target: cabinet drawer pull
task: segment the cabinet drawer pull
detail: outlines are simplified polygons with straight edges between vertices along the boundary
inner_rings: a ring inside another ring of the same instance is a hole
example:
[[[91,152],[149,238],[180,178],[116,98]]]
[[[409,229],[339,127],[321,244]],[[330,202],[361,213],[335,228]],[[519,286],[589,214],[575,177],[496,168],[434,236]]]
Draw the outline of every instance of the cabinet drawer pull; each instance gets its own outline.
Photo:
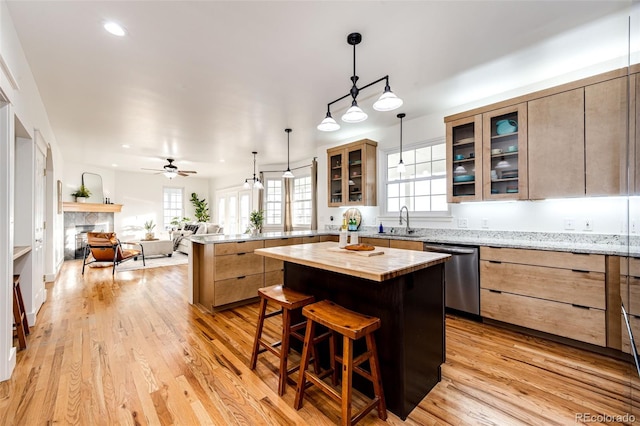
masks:
[[[238,279],[238,280],[246,278],[246,276],[240,276],[236,278]]]
[[[490,292],[495,293],[501,294],[503,292],[501,291],[491,289],[489,289]]]
[[[589,273],[590,271],[585,270],[573,269],[572,268],[572,272],[583,273]]]
[[[489,263],[499,264],[503,263],[501,261],[489,260]]]
[[[247,253],[242,252],[244,253],[237,253],[238,256],[244,255]]]
[[[583,253],[575,252],[571,254],[577,255],[581,255],[588,256],[591,254],[587,253]]]
[[[582,305],[572,304],[573,307],[583,309],[587,309],[587,310],[591,308]]]
[[[245,241],[240,241],[236,242],[236,244],[243,244],[247,242]]]

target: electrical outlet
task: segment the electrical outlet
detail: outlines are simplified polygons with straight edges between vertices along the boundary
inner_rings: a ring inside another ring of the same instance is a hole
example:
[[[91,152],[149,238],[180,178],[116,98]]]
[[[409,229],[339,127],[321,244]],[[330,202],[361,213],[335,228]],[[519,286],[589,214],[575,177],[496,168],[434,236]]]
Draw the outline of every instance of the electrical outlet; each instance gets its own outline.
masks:
[[[574,219],[570,218],[565,218],[564,221],[564,229],[567,230],[574,230],[575,228],[575,223]]]
[[[489,222],[488,218],[482,218],[481,221],[481,227],[484,229],[488,229],[489,227]]]
[[[583,230],[586,231],[592,231],[593,229],[593,224],[591,220],[592,219],[586,218],[583,223]]]
[[[636,234],[638,230],[638,229],[637,225],[636,220],[632,220],[630,224],[630,233],[632,234]]]
[[[466,218],[459,218],[458,221],[458,227],[461,228],[467,228],[468,226],[468,219]]]

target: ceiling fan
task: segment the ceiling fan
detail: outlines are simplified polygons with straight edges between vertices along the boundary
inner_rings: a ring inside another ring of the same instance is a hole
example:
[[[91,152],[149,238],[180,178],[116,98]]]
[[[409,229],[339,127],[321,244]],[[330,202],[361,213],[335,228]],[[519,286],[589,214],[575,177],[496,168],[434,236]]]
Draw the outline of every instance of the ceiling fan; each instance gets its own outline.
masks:
[[[147,170],[159,172],[155,174],[163,173],[167,178],[171,179],[178,175],[186,177],[191,174],[195,174],[198,172],[194,171],[179,170],[178,167],[173,164],[175,160],[171,158],[167,158],[168,163],[163,168],[163,170],[155,169],[142,168],[142,170]]]

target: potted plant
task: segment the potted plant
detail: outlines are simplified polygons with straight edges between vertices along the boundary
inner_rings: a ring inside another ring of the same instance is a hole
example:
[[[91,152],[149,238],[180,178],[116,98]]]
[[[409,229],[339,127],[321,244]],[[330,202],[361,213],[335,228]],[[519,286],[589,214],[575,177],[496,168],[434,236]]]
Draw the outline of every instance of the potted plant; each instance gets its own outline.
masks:
[[[86,198],[90,197],[91,193],[87,187],[83,184],[81,184],[78,190],[77,190],[70,195],[74,196],[76,198],[76,202],[80,203],[84,203],[86,200]]]
[[[176,217],[173,217],[170,223],[172,226],[172,230],[180,229],[182,225],[190,221],[190,218],[186,217],[181,218],[178,216],[174,216]]]
[[[154,239],[154,235],[153,230],[156,226],[153,222],[153,220],[150,220],[145,222],[144,227],[146,231],[145,238],[147,240],[152,240]]]
[[[262,227],[264,220],[264,212],[259,210],[255,210],[250,213],[249,222],[250,220],[250,227],[249,229],[253,235],[262,232]]]
[[[198,222],[207,222],[210,218],[208,204],[203,197],[202,201],[198,197],[196,193],[192,193],[191,196],[191,200],[190,200],[195,208],[195,212],[194,214]]]

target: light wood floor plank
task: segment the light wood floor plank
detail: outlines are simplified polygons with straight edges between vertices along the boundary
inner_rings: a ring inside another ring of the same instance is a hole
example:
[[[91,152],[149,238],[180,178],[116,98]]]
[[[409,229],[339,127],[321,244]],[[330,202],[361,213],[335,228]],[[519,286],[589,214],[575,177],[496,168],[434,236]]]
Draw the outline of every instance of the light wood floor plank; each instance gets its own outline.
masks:
[[[257,317],[257,302],[215,314],[187,303],[187,265],[112,273],[110,269],[91,268],[82,276],[80,261],[65,262],[57,282],[48,284],[48,298],[28,339],[28,349],[19,352],[13,378],[0,384],[0,425],[60,424],[93,425],[198,425],[332,425],[339,421],[340,409],[335,401],[311,387],[306,394],[302,410],[293,409],[294,387],[289,385],[283,398],[277,395],[277,358],[269,353],[261,355],[255,371],[248,368]],[[386,423],[379,420],[375,410],[362,420],[360,425],[507,425],[574,424],[578,413],[613,416],[631,413],[640,418],[640,382],[631,363],[455,316],[447,316],[447,362],[443,369],[443,379],[404,422],[391,413]],[[267,339],[279,340],[279,318],[268,319],[264,331]],[[356,393],[356,403],[362,403],[362,397]],[[300,357],[292,352],[292,362]]]

